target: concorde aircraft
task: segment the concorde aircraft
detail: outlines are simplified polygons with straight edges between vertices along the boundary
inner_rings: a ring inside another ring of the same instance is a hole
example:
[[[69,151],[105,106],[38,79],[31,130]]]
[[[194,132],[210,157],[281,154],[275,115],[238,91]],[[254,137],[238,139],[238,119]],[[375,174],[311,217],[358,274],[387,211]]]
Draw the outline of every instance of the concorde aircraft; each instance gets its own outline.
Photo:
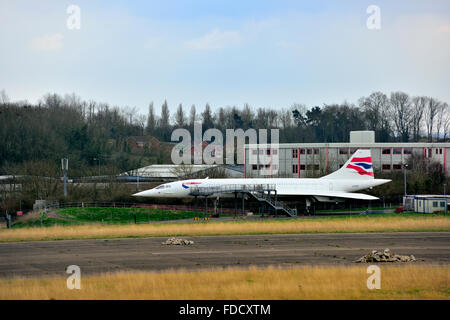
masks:
[[[236,189],[257,190],[258,186],[263,187],[269,185],[276,191],[278,197],[287,197],[292,199],[299,198],[311,197],[320,202],[332,202],[345,199],[372,200],[379,199],[376,197],[361,193],[356,193],[356,191],[367,189],[390,182],[392,180],[386,179],[375,179],[374,177],[371,154],[370,150],[358,149],[340,169],[328,175],[318,178],[261,178],[217,179],[192,179],[173,182],[163,184],[151,189],[134,194],[132,196],[141,197],[178,198],[190,198],[197,194],[202,190],[210,190],[210,197],[225,196],[232,196]]]

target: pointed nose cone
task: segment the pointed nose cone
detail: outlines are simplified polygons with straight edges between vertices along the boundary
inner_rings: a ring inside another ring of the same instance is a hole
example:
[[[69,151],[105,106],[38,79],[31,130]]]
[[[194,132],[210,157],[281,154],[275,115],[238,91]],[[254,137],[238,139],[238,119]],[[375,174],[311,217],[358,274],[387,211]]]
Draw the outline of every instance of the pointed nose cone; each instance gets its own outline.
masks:
[[[151,190],[145,190],[147,191],[142,191],[134,194],[131,196],[140,197],[147,197],[151,195]]]

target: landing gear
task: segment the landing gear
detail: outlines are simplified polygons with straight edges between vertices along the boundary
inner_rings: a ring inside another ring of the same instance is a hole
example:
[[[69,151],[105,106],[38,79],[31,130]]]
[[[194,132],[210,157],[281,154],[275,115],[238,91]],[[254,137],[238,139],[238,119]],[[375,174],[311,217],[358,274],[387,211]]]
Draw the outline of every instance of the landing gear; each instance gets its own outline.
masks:
[[[221,198],[217,197],[216,198],[214,201],[214,214],[211,216],[218,218],[219,216],[219,209],[220,199]]]

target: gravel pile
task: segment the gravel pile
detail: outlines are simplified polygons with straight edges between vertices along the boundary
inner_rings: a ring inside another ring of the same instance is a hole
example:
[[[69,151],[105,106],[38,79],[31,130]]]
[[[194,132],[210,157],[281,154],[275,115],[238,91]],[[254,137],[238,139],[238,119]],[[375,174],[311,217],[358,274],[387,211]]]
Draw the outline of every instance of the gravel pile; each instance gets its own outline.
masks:
[[[386,262],[409,262],[416,261],[415,257],[412,255],[410,256],[393,254],[390,249],[386,248],[384,251],[380,251],[374,250],[370,253],[366,255],[355,261],[353,261],[359,263]]]
[[[172,237],[170,238],[164,242],[163,242],[160,244],[167,245],[190,245],[194,244],[194,241],[178,238]]]

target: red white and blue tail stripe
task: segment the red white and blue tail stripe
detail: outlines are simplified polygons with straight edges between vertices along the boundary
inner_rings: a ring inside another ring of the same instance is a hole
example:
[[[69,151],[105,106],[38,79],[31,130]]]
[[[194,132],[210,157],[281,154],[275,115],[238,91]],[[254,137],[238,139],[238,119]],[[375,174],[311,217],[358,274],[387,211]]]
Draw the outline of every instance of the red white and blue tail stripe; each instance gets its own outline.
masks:
[[[322,178],[333,179],[374,179],[374,175],[371,154],[370,150],[358,149],[342,167],[338,170]]]

